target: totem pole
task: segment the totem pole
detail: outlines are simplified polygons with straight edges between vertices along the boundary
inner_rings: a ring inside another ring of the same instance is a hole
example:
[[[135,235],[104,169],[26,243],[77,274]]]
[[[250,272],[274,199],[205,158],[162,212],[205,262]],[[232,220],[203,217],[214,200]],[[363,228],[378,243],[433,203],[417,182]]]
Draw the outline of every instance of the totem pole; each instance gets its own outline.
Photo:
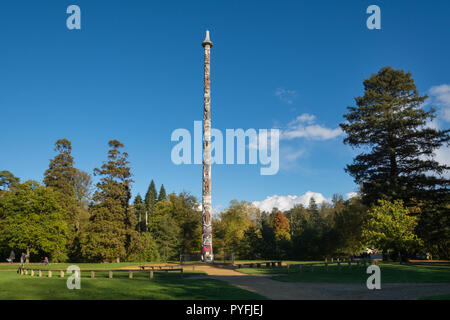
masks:
[[[202,219],[202,260],[205,262],[213,262],[212,239],[211,208],[211,124],[210,101],[210,48],[214,45],[210,40],[209,31],[206,31],[206,37],[202,44],[204,48],[205,59],[204,66],[204,107],[203,130],[203,161],[202,184],[202,208],[203,212]]]

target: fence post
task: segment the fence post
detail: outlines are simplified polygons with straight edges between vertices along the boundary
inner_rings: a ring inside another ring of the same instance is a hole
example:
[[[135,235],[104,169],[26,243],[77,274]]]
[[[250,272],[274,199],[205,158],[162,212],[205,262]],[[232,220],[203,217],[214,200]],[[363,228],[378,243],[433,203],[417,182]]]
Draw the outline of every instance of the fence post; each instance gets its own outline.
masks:
[[[93,271],[91,271],[91,278],[95,278],[95,272]]]
[[[64,271],[61,270],[60,273],[60,277],[63,278],[64,278]]]
[[[111,271],[109,271],[109,277],[110,279],[113,278],[113,272]]]
[[[48,272],[48,277],[51,278],[52,276],[52,272],[50,269]]]
[[[39,270],[38,272],[38,276],[41,277],[42,277],[42,270]]]
[[[129,278],[132,279],[133,277],[133,273],[131,270],[129,273]]]
[[[34,275],[34,270],[32,268],[31,273],[32,278]]]
[[[289,273],[289,264],[287,264],[287,273]]]
[[[151,270],[150,273],[150,279],[153,279],[153,270]]]

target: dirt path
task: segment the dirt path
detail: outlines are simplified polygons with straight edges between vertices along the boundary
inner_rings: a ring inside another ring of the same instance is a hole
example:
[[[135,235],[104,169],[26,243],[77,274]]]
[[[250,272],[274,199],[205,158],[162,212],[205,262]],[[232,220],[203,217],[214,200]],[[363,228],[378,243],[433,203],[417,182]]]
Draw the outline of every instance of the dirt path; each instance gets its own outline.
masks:
[[[381,290],[368,290],[365,284],[325,283],[299,283],[283,282],[272,280],[269,275],[248,275],[228,269],[208,266],[196,266],[194,269],[204,271],[208,274],[207,278],[215,279],[225,281],[243,289],[257,293],[270,299],[279,300],[319,300],[323,299],[342,300],[407,300],[416,299],[425,296],[444,294],[450,293],[450,284],[446,283],[425,283],[381,284]],[[206,278],[204,277],[186,278],[191,279]]]

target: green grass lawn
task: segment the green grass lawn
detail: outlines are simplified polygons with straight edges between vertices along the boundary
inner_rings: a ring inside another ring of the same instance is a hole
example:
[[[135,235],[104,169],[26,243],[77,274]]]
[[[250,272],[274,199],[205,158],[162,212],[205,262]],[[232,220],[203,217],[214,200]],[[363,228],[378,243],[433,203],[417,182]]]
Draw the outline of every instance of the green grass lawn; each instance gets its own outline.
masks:
[[[244,268],[235,270],[248,274],[277,274],[272,279],[285,282],[306,282],[339,283],[365,283],[369,275],[366,273],[366,269],[362,267],[357,268],[354,264],[350,269],[346,264],[342,264],[340,272],[336,264],[331,264],[327,272],[324,266],[314,266],[314,271],[310,272],[309,266],[303,266],[301,274],[296,267],[291,267],[289,275],[286,267],[264,268]],[[446,283],[450,282],[450,264],[428,265],[402,265],[395,263],[380,263],[381,275],[381,281],[385,283]]]
[[[89,300],[98,300],[146,299],[167,300],[180,299],[209,300],[222,299],[226,300],[237,299],[241,300],[266,299],[259,295],[239,288],[222,281],[207,279],[186,279],[192,276],[199,276],[202,272],[186,270],[182,279],[179,272],[174,272],[167,275],[155,271],[153,280],[149,280],[149,273],[134,272],[133,279],[128,279],[128,272],[115,273],[113,279],[109,279],[106,271],[97,273],[95,278],[91,279],[88,274],[82,272],[81,285],[81,290],[69,290],[66,285],[67,277],[59,279],[59,274],[54,274],[52,278],[47,278],[45,271],[42,278],[28,275],[20,275],[13,271],[1,271],[0,272],[0,300],[43,300],[47,299],[58,300],[62,299]],[[90,264],[87,269],[92,269]]]

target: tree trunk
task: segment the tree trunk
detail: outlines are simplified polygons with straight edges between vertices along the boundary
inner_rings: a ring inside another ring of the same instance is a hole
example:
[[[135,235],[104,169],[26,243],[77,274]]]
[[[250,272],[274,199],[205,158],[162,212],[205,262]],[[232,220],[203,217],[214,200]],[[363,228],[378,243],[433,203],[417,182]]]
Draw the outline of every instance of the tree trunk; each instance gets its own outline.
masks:
[[[27,247],[26,259],[26,263],[29,264],[30,253],[30,249]]]
[[[148,232],[148,211],[146,211],[145,218],[146,232]]]
[[[141,232],[141,212],[139,212],[139,218],[138,227],[138,231]]]

